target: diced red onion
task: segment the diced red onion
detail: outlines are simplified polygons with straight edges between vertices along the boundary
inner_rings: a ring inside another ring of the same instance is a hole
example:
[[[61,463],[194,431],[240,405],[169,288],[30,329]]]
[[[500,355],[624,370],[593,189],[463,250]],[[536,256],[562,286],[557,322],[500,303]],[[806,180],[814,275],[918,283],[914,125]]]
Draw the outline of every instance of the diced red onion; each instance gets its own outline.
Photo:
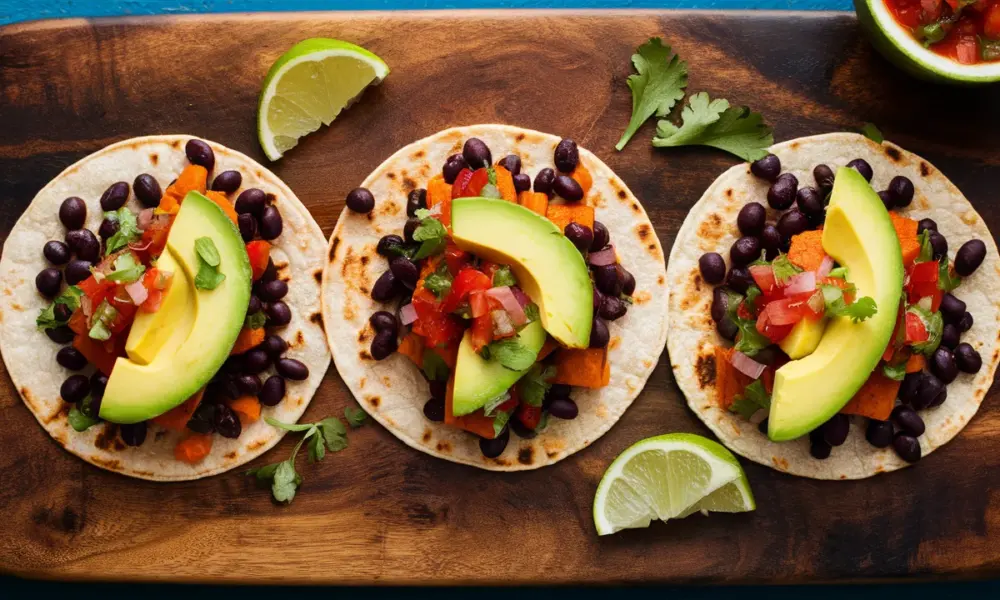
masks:
[[[440,216],[442,211],[442,209],[441,204],[438,204],[428,209],[429,216]]]
[[[834,260],[829,255],[824,255],[824,257],[818,269],[817,268],[816,276],[819,278],[824,278],[830,273],[834,266]]]
[[[154,209],[148,208],[141,211],[140,212],[137,219],[137,225],[139,229],[145,231],[152,225],[154,218]]]
[[[409,303],[404,306],[400,309],[400,318],[403,325],[409,325],[417,320],[418,316],[415,308],[413,304]]]
[[[825,300],[822,292],[817,291],[808,299],[807,304],[814,313],[821,314],[825,311]]]
[[[589,263],[596,266],[603,266],[612,265],[617,262],[617,258],[613,244],[608,246],[596,252],[589,253],[587,261]]]
[[[510,316],[506,311],[500,310],[493,310],[490,314],[493,321],[494,327],[493,333],[495,338],[499,338],[508,337],[516,333]]]
[[[152,244],[152,239],[144,244],[139,244],[135,242],[128,245],[128,249],[138,252],[142,252],[148,249]]]
[[[485,292],[487,295],[499,301],[502,305],[504,309],[510,316],[511,321],[517,326],[525,324],[527,320],[526,314],[509,286],[493,287]]]
[[[81,308],[85,316],[89,320],[93,313],[93,306],[92,301],[90,297],[86,295],[82,295],[80,298]]]
[[[758,379],[766,368],[766,365],[757,362],[741,352],[735,350],[731,357],[730,361],[735,368],[742,373],[753,379]]]
[[[511,289],[512,292],[518,301],[522,308],[526,306],[531,303],[530,299],[520,288],[516,286],[512,286]]]
[[[148,291],[143,284],[141,279],[125,286],[125,290],[128,294],[133,304],[139,306],[143,304],[148,297]]]
[[[816,290],[816,273],[811,271],[807,271],[798,274],[790,278],[784,290],[786,296],[810,292]]]

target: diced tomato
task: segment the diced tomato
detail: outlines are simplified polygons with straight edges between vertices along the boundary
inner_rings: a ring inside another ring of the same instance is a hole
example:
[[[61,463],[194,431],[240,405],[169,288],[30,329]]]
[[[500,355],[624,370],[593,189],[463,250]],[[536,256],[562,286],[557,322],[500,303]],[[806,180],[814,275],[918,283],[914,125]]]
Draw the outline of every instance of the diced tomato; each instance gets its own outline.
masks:
[[[473,318],[471,330],[471,342],[474,351],[478,352],[493,340],[493,321],[488,312],[486,314]]]
[[[115,364],[117,357],[116,352],[109,352],[105,344],[91,338],[86,333],[76,335],[74,339],[73,346],[83,354],[89,362],[105,375],[110,376]]]
[[[247,243],[246,248],[252,270],[253,281],[259,280],[267,268],[270,257],[271,244],[262,240],[256,240]]]
[[[169,232],[173,218],[164,216],[161,218],[155,219],[151,225],[144,231],[138,247],[146,247],[141,253],[150,258],[160,256],[165,249]]]
[[[514,397],[513,393],[511,391],[512,397],[503,403],[498,406],[496,410],[502,412],[507,412],[515,409],[519,405],[519,401]]]
[[[489,277],[480,271],[470,267],[461,270],[454,278],[449,294],[445,299],[441,307],[442,312],[446,313],[450,313],[456,309],[468,298],[470,293],[477,291],[484,291],[492,288],[492,283]]]
[[[916,314],[912,312],[907,312],[905,316],[905,340],[907,344],[920,343],[928,340],[929,335],[923,320]]]
[[[927,297],[933,297],[938,291],[939,264],[933,261],[928,262],[918,263],[914,265],[910,272],[909,279],[909,283],[907,284],[908,298],[911,304],[916,303],[920,298]]]
[[[469,301],[471,316],[474,318],[482,317],[488,313],[490,309],[490,303],[488,298],[483,291],[478,291],[469,293]]]
[[[976,64],[979,60],[978,43],[975,37],[962,36],[956,45],[956,57],[958,62],[962,64],[969,65]]]
[[[473,173],[472,169],[464,168],[458,174],[452,186],[452,198],[461,197],[462,192],[465,190],[469,182],[472,178]]]
[[[765,265],[750,266],[749,271],[755,282],[762,292],[766,299],[780,298],[782,294],[773,273],[773,269],[769,266]]]
[[[746,301],[741,301],[737,308],[737,316],[744,319],[755,319],[756,315],[751,311],[747,305]]]
[[[942,14],[943,8],[943,0],[920,0],[921,14],[922,23],[928,24],[933,23],[939,20]]]
[[[1000,38],[1000,2],[995,2],[985,11],[984,22],[984,33],[987,37],[995,40]]]
[[[68,326],[77,334],[85,335],[88,333],[87,318],[81,309],[76,309],[68,322]]]
[[[413,324],[413,331],[424,337],[429,347],[435,347],[459,341],[463,334],[463,327],[450,315],[442,312],[433,295],[423,287],[417,289],[414,293],[412,302],[418,318]]]
[[[770,302],[765,306],[762,316],[766,314],[768,322],[773,325],[793,325],[803,319],[803,312],[801,307],[804,302],[795,298],[787,298]]]
[[[460,174],[453,187],[452,198],[471,197],[479,196],[483,188],[490,181],[486,167],[475,170],[464,182],[461,176],[464,170]],[[459,183],[463,183],[462,187],[459,187]]]
[[[85,296],[89,298],[94,309],[103,301],[113,294],[116,286],[114,282],[104,279],[99,283],[92,274],[89,278],[77,284]]]
[[[521,424],[529,430],[535,430],[538,426],[541,420],[542,414],[542,408],[533,406],[521,402],[514,416],[521,422]]]
[[[117,294],[109,298],[109,303],[116,309],[117,313],[112,322],[107,324],[113,335],[118,334],[131,326],[138,308],[132,303],[124,289],[120,288]]]
[[[464,267],[468,265],[471,259],[471,255],[461,249],[450,240],[447,244],[444,255],[450,274],[454,277]]]
[[[777,343],[786,337],[794,326],[794,323],[801,319],[795,310],[788,310],[787,301],[779,300],[768,304],[762,312],[757,321],[756,327],[759,332],[773,342]],[[774,321],[777,315],[779,321]]]

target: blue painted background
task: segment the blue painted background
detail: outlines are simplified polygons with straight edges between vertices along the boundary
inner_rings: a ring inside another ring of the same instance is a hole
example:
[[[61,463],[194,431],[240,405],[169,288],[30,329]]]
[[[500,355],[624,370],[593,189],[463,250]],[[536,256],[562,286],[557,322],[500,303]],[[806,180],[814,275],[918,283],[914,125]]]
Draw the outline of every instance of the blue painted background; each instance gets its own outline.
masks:
[[[175,0],[0,0],[0,24],[36,19],[67,17],[200,13],[211,12],[319,10],[371,10],[505,8],[653,8],[847,10],[852,8],[851,0]]]

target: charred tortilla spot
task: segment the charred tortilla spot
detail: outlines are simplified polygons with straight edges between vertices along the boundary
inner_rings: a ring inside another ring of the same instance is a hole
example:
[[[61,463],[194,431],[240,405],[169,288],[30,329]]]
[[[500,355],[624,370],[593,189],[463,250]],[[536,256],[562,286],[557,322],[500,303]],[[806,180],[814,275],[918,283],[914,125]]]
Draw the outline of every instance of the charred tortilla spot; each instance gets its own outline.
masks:
[[[180,147],[180,141],[178,140],[173,140],[175,141],[171,142],[171,146],[176,149],[179,149]]]
[[[24,311],[24,307],[16,303],[11,303],[11,308],[19,312],[20,312]]]
[[[501,458],[497,458],[495,459],[490,459],[494,463],[501,466],[509,466],[513,463],[505,459]]]
[[[534,448],[530,447],[523,447],[519,450],[518,455],[518,462],[524,465],[530,465],[533,463],[534,453]]]
[[[526,137],[524,133],[522,132],[523,133],[518,133],[518,134],[515,139],[515,141],[520,142],[522,142],[525,138]]]
[[[637,213],[641,213],[641,208],[637,202],[633,202],[631,205],[631,209],[635,212]]]
[[[58,411],[50,417],[44,421],[45,424],[49,424],[53,421],[60,420],[67,418],[71,406],[63,401]],[[22,394],[26,393],[22,390]]]
[[[432,437],[432,433],[431,430],[427,429],[426,428],[422,436],[422,441],[425,443],[431,442],[430,441]]]
[[[112,471],[121,471],[121,462],[115,459],[109,460],[105,460],[99,457],[91,457],[90,460],[96,465]]]
[[[372,360],[373,357],[366,351],[362,350],[363,351],[359,352],[359,357],[362,361],[367,360]]]
[[[359,286],[359,290],[363,295],[367,295],[371,292],[370,291],[367,287],[367,286],[363,285]]]
[[[390,173],[387,173],[386,177],[391,180],[395,180],[396,176],[397,175],[393,172],[388,172]]]
[[[659,286],[660,285],[665,285],[665,279],[663,275],[659,275],[657,281]]]
[[[232,451],[224,455],[224,459],[232,460],[236,458],[237,457],[237,453],[236,451]]]
[[[887,157],[891,160],[895,162],[899,162],[901,160],[902,156],[899,150],[892,146],[886,145],[883,148],[883,149]]]
[[[772,457],[772,461],[777,469],[784,471],[787,471],[789,467],[788,461],[786,459],[779,457]]]
[[[620,188],[617,192],[618,197],[623,200],[626,199],[627,195],[625,191],[621,189]]]
[[[367,399],[369,403],[372,407],[377,408],[380,404],[380,398],[377,396],[371,396],[367,398]]]
[[[295,338],[295,344],[298,348],[304,346],[305,342],[303,333],[301,330],[296,333]]]
[[[716,361],[714,353],[707,353],[699,356],[696,361],[695,370],[697,374],[699,385],[702,389],[714,385],[716,380]]]
[[[645,241],[652,233],[651,227],[647,224],[644,223],[637,226],[636,231],[641,241]]]
[[[725,191],[725,194],[727,198],[732,199],[733,194],[733,190],[734,189],[730,188]]]
[[[322,270],[317,270],[313,272],[314,279],[315,279],[317,283],[321,283],[322,279]]]
[[[932,173],[932,169],[928,163],[921,161],[919,167],[920,173],[922,177],[928,177]]]
[[[701,223],[698,228],[697,233],[699,237],[710,242],[715,242],[722,238],[726,233],[722,218],[718,213],[711,213],[706,220]]]
[[[636,304],[643,304],[648,301],[652,298],[651,294],[647,291],[641,291],[633,294],[633,302]]]
[[[272,205],[276,203],[277,202],[277,198],[275,194],[271,193],[267,193],[265,197],[266,198],[266,202],[268,205]]]
[[[798,149],[799,146],[799,142],[792,142],[789,146],[793,149]]]
[[[322,313],[316,312],[318,313],[313,313],[310,317],[310,321],[315,324],[319,326],[320,328],[324,328]]]
[[[558,456],[560,452],[558,451],[546,451],[546,454],[549,459],[553,459],[557,457]]]
[[[97,435],[94,443],[97,448],[107,451],[113,450],[116,442],[120,443],[118,436],[118,426],[112,423],[106,423],[105,426]]]
[[[417,185],[415,181],[408,177],[403,177],[403,189],[404,193],[408,193],[415,189],[416,189]]]
[[[441,441],[436,445],[436,449],[440,452],[445,453],[450,453],[452,448],[449,442],[445,441]]]
[[[412,157],[417,160],[422,158],[426,155],[424,150],[418,150],[418,151],[414,153]]]
[[[658,250],[657,246],[655,243],[651,243],[647,245],[647,249],[649,250],[651,254],[656,255]]]
[[[368,256],[364,255],[363,254],[360,258],[360,262],[363,266],[367,265],[370,260]]]
[[[340,242],[340,238],[335,236],[331,242],[328,257],[330,262],[333,262],[335,260],[335,256],[336,250]]]
[[[156,165],[158,164],[158,154],[154,153],[153,153],[151,154],[150,155],[150,160],[151,164],[155,166]]]
[[[699,272],[694,272],[692,278],[692,284],[696,292],[700,292],[702,289],[702,278]]]

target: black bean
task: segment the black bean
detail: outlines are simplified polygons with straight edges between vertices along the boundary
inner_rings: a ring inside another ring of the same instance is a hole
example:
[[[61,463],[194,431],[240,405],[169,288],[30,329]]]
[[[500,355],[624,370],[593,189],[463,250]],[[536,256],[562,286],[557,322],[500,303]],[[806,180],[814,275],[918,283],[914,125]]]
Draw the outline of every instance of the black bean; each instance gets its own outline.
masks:
[[[258,348],[254,348],[244,353],[242,363],[242,372],[249,374],[259,374],[271,365],[271,359],[265,350]]]
[[[247,314],[252,315],[257,313],[263,310],[263,304],[258,296],[254,295],[251,295],[248,304]]]
[[[917,397],[922,384],[923,376],[922,372],[915,372],[906,374],[901,384],[897,395],[900,401],[905,404],[912,405],[917,402]]]
[[[739,331],[738,327],[728,315],[727,315],[721,320],[716,323],[716,329],[720,336],[729,341],[734,341]]]
[[[865,178],[869,182],[873,179],[873,170],[870,164],[864,159],[859,158],[851,161],[846,165],[849,168],[853,168]]]
[[[635,290],[636,284],[634,276],[620,264],[616,265],[623,295],[632,296]]]
[[[850,431],[850,418],[845,414],[841,413],[837,413],[821,426],[823,440],[829,445],[834,447],[842,445],[846,440]]]
[[[534,191],[538,193],[545,193],[549,198],[553,198],[553,183],[556,177],[555,171],[550,168],[543,168],[536,174],[533,185],[534,185]]]
[[[929,239],[933,252],[933,258],[936,260],[947,256],[948,244],[946,238],[941,234],[933,230],[929,235]]]
[[[489,167],[492,163],[492,155],[488,146],[481,140],[477,138],[470,138],[465,143],[463,147],[462,156],[471,168],[476,169],[485,167]]]
[[[256,235],[257,231],[257,219],[251,214],[247,213],[238,214],[238,226],[242,239],[246,242],[252,241]]]
[[[44,245],[43,250],[43,254],[50,263],[56,265],[64,265],[71,259],[71,252],[67,244],[61,241],[55,240],[51,240]]]
[[[363,214],[369,213],[374,209],[375,203],[375,199],[372,193],[367,188],[359,187],[352,190],[347,194],[345,202],[348,209],[356,213]]]
[[[877,195],[885,207],[887,211],[891,211],[895,206],[893,199],[888,191],[879,191]]]
[[[578,408],[575,402],[569,398],[554,398],[551,402],[548,409],[550,414],[554,417],[566,420],[570,420],[575,419],[578,415]]]
[[[921,448],[917,439],[902,432],[898,432],[893,439],[892,445],[897,455],[905,461],[911,463],[917,462],[921,457]]]
[[[818,428],[809,434],[810,440],[810,453],[812,457],[819,460],[823,460],[829,458],[833,447],[824,440],[820,429]]]
[[[447,382],[442,380],[436,380],[434,381],[429,381],[428,383],[432,399],[433,398],[443,402],[446,400],[447,392]]]
[[[284,378],[274,374],[263,383],[261,391],[257,397],[264,406],[274,406],[281,402],[285,395],[286,386]]]
[[[373,328],[377,332],[387,330],[391,332],[395,335],[398,331],[398,322],[395,316],[391,313],[387,311],[377,311],[370,316],[369,321]]]
[[[255,188],[249,188],[240,193],[236,200],[234,207],[238,214],[251,214],[257,217],[261,216],[266,206],[266,195],[262,190]]]
[[[398,256],[390,259],[390,269],[395,278],[398,283],[410,290],[414,289],[419,277],[419,269],[414,262],[403,256]]]
[[[123,442],[128,446],[136,447],[142,445],[146,438],[147,432],[147,423],[143,421],[132,424],[123,424],[119,426],[119,434]]]
[[[744,236],[756,236],[760,234],[764,227],[766,219],[766,209],[759,202],[750,202],[741,208],[738,214],[737,220],[737,224],[740,231]]]
[[[699,267],[702,278],[709,284],[714,285],[721,283],[725,279],[726,273],[726,265],[724,259],[720,254],[714,252],[710,252],[702,255],[699,259]]]
[[[518,193],[530,190],[532,183],[531,179],[529,175],[522,173],[513,176],[513,181],[515,189]]]
[[[768,428],[769,424],[769,420],[770,419],[766,418],[758,424],[758,431],[762,434],[767,435]]]
[[[816,188],[807,186],[799,189],[797,193],[796,202],[800,211],[807,216],[812,217],[822,214],[824,211],[824,202],[822,194]]]
[[[751,285],[756,284],[746,267],[741,267],[735,266],[730,269],[726,282],[729,287],[738,293],[745,294]]]
[[[534,439],[538,434],[534,430],[530,429],[522,423],[520,419],[515,416],[508,421],[508,425],[513,432],[521,439]]]
[[[91,396],[98,399],[103,397],[109,380],[108,376],[105,375],[99,371],[93,373],[90,378]]]
[[[99,226],[98,235],[103,240],[107,240],[119,231],[120,225],[116,218],[104,218]]]
[[[578,147],[575,141],[567,138],[560,141],[556,147],[554,153],[554,163],[557,169],[564,173],[572,173],[576,168],[579,162],[579,154]]]
[[[259,377],[253,374],[245,374],[236,376],[235,383],[241,393],[245,395],[254,396],[258,395],[262,388],[262,383]]]
[[[63,304],[56,304],[53,309],[54,315],[58,321],[67,321],[72,317],[73,312],[67,305]]]
[[[941,338],[941,346],[954,350],[958,346],[960,339],[960,332],[956,324],[948,323],[943,326]]]
[[[45,330],[46,335],[54,342],[58,344],[65,344],[74,340],[75,332],[67,326],[60,326],[58,327]]]
[[[599,310],[599,315],[604,319],[610,321],[616,320],[624,316],[627,312],[627,304],[617,297],[611,296],[605,296]]]
[[[469,165],[462,154],[453,154],[446,159],[442,171],[445,182],[449,184],[453,184],[460,172],[464,169],[469,168]]]
[[[767,193],[768,202],[770,207],[777,210],[786,210],[795,202],[798,186],[798,181],[796,177],[790,173],[784,173],[779,176],[776,181],[772,184]]]
[[[132,186],[134,192],[137,198],[144,207],[149,208],[154,208],[159,206],[162,196],[162,190],[160,185],[156,179],[151,175],[144,173],[137,176],[134,180]]]
[[[945,293],[940,304],[940,309],[943,319],[948,323],[958,323],[962,318],[967,310],[967,306],[965,302],[959,299],[951,293]]]
[[[227,438],[234,439],[238,438],[242,431],[242,425],[237,415],[230,407],[223,403],[216,403],[213,420],[214,430],[220,435]]]
[[[376,247],[376,251],[380,256],[391,257],[398,255],[396,249],[401,249],[405,241],[400,236],[393,234],[389,234],[381,237]]]
[[[715,322],[719,322],[727,315],[729,307],[728,304],[728,296],[726,288],[722,286],[713,288],[713,298],[710,311],[712,318]]]
[[[370,353],[375,360],[383,360],[395,352],[398,346],[397,337],[397,332],[390,330],[383,330],[377,332],[373,338],[370,348]]]
[[[422,188],[417,188],[410,191],[407,197],[407,201],[406,212],[407,216],[411,217],[415,216],[417,210],[426,209],[427,207],[426,199],[427,193],[426,189]]]
[[[129,184],[125,182],[116,182],[107,188],[100,198],[100,204],[103,211],[115,211],[124,206],[128,199],[130,192]]]
[[[771,224],[766,224],[764,227],[760,236],[761,243],[766,253],[767,258],[771,260],[777,256],[779,252],[784,246],[785,241],[776,226]]]
[[[397,291],[396,279],[391,270],[387,270],[381,275],[372,287],[371,296],[376,302],[388,302],[396,295]]]
[[[201,402],[197,407],[186,425],[187,428],[197,433],[204,434],[214,433],[215,402]]]
[[[779,176],[781,172],[781,163],[779,158],[773,154],[769,154],[764,157],[750,164],[750,170],[753,175],[767,181],[774,182]]]
[[[575,202],[583,199],[584,195],[584,191],[578,182],[569,176],[564,174],[558,174],[555,178],[552,185],[552,191],[558,196],[570,202]]]
[[[298,381],[307,379],[309,375],[309,369],[304,363],[296,359],[286,358],[281,358],[275,364],[275,368],[279,375],[291,380]]]
[[[575,222],[568,223],[564,230],[564,234],[581,253],[586,253],[590,248],[594,239],[593,231],[588,227]]]
[[[59,216],[60,220],[67,229],[72,230],[79,229],[83,227],[86,220],[87,210],[86,205],[82,199],[78,197],[69,197],[64,200],[61,205],[59,211]]]
[[[818,164],[813,170],[813,176],[818,188],[828,194],[833,187],[835,178],[835,172],[826,164]]]
[[[761,244],[759,238],[745,236],[738,239],[733,245],[730,250],[730,260],[734,266],[745,266],[759,258],[761,253]]]
[[[912,181],[908,178],[904,176],[896,176],[890,182],[887,190],[894,204],[899,207],[906,207],[910,205],[913,199],[915,190]]]
[[[598,221],[594,221],[593,232],[593,241],[590,247],[590,251],[593,252],[599,251],[609,244],[610,240],[610,235],[609,231],[605,225]]]
[[[602,303],[605,296],[595,287],[592,288],[593,308],[595,315],[600,307]]]
[[[482,454],[488,458],[495,458],[501,455],[508,445],[510,435],[507,427],[494,439],[480,438],[479,443]]]
[[[57,353],[56,360],[59,365],[71,371],[77,371],[86,367],[88,363],[87,358],[78,350],[75,347],[67,346],[60,349]]]
[[[408,218],[404,226],[404,242],[411,243],[415,241],[413,237],[414,233],[421,223],[421,219],[417,218]]]
[[[567,399],[570,397],[571,387],[565,384],[553,384],[550,388],[546,395],[545,402],[543,408],[547,410],[553,400],[560,398]]]
[[[892,410],[890,418],[897,428],[914,437],[919,437],[925,432],[925,425],[922,419],[913,408],[903,405],[898,405]]]
[[[921,410],[933,406],[941,395],[946,393],[946,389],[945,385],[942,381],[932,374],[925,374],[922,379],[920,387],[914,400],[911,404],[914,409]]]
[[[290,323],[292,316],[291,311],[287,304],[279,300],[268,304],[266,310],[267,322],[268,326],[285,326]]]
[[[435,422],[443,422],[445,417],[445,402],[443,399],[431,398],[424,404],[423,413],[428,420]]]
[[[594,267],[594,281],[597,287],[603,294],[616,297],[620,295],[622,290],[621,280],[619,279],[617,269],[615,265],[606,265]]]
[[[937,231],[937,224],[933,219],[925,218],[918,221],[918,234],[926,230]]]
[[[39,272],[36,276],[35,282],[37,290],[45,297],[52,298],[60,294],[63,275],[58,269],[52,268],[46,268]]]
[[[958,324],[959,329],[963,333],[971,329],[974,323],[974,320],[970,312],[966,312]]]
[[[877,448],[886,448],[892,443],[893,435],[893,425],[888,421],[884,421],[872,419],[869,420],[866,432],[866,439],[871,445]]]
[[[982,359],[980,353],[973,348],[970,344],[964,342],[957,345],[954,354],[956,364],[958,369],[965,373],[974,374],[978,372],[982,366]]]
[[[974,239],[966,242],[960,247],[955,256],[954,267],[957,274],[963,277],[968,276],[975,272],[985,259],[986,251],[986,246],[982,240]]]
[[[793,236],[803,232],[809,229],[809,222],[807,217],[801,212],[797,210],[791,210],[781,215],[776,227],[785,240],[790,240]]]
[[[233,193],[242,186],[242,174],[236,170],[229,170],[221,172],[214,177],[211,187],[212,191],[217,191],[228,194]]]
[[[60,395],[65,402],[70,403],[77,403],[84,399],[90,392],[90,382],[87,376],[80,374],[69,376],[62,384],[60,390]]]
[[[279,211],[273,206],[266,206],[259,220],[259,233],[262,238],[269,241],[275,239],[281,235],[283,228],[283,220]]]
[[[509,154],[499,161],[498,165],[503,167],[510,172],[512,176],[516,176],[521,173],[522,163],[521,158],[515,154]]]
[[[287,349],[287,344],[284,339],[277,335],[271,334],[266,337],[259,347],[266,352],[268,356],[274,360],[278,359]]]
[[[88,229],[80,229],[67,232],[66,237],[66,242],[69,248],[76,254],[78,258],[95,263],[99,261],[101,256],[101,244],[97,237]]]
[[[207,142],[198,139],[190,139],[185,146],[185,153],[189,161],[193,164],[202,166],[210,173],[214,169],[215,161],[215,157],[214,152]]]
[[[597,316],[593,320],[589,343],[589,348],[602,348],[607,346],[610,340],[610,334],[605,321]]]
[[[288,292],[288,287],[287,283],[279,279],[276,279],[263,284],[261,289],[262,293],[261,296],[265,301],[272,302],[280,300],[286,296]]]

